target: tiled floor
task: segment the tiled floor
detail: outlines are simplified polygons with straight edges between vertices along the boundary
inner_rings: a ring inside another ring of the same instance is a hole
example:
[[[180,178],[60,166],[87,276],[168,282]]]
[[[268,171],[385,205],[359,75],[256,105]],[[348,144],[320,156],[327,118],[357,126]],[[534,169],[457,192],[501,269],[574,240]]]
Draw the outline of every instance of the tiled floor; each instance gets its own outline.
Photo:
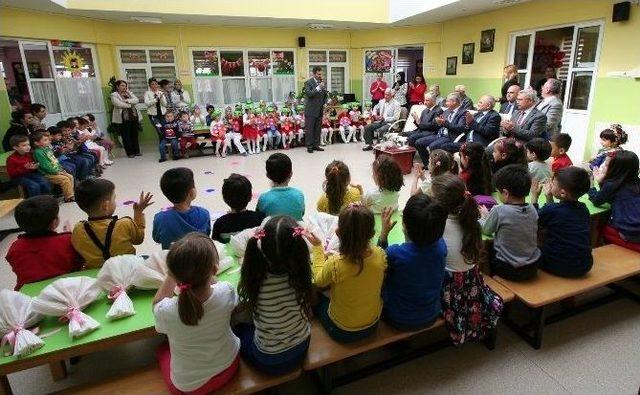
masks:
[[[570,393],[581,394],[636,394],[640,385],[640,304],[627,300],[621,300],[547,327],[542,350],[534,350],[506,328],[501,326],[497,349],[488,352],[482,345],[472,344],[459,348],[450,347],[337,389],[336,394],[405,394],[446,393],[493,394],[497,393],[552,394]],[[131,215],[132,207],[121,203],[136,198],[141,190],[154,192],[156,203],[147,210],[148,225],[146,241],[138,249],[138,253],[148,253],[160,248],[151,240],[151,222],[154,214],[169,204],[159,189],[159,178],[163,171],[174,166],[185,166],[194,170],[199,195],[195,203],[209,209],[214,217],[226,210],[220,191],[223,179],[232,172],[248,175],[257,194],[270,186],[264,175],[264,162],[269,153],[245,157],[231,157],[224,159],[205,157],[158,164],[153,147],[146,147],[145,156],[134,159],[120,158],[104,175],[117,184],[118,215]],[[42,394],[111,376],[153,362],[156,340],[143,341],[84,357],[78,364],[71,367],[69,378],[53,383],[45,366],[10,375],[9,379],[16,394]],[[344,160],[351,169],[353,183],[362,184],[365,189],[374,187],[370,170],[373,154],[363,153],[358,145],[332,145],[323,153],[307,154],[303,148],[286,151],[294,162],[294,175],[291,183],[305,191],[307,212],[313,211],[321,190],[324,168],[333,158]],[[305,377],[282,388],[281,392],[288,394],[315,393],[311,379]],[[60,219],[73,223],[85,217],[75,204],[63,204]],[[13,288],[16,279],[5,261],[0,267],[0,287]],[[0,243],[0,253],[4,257],[11,242],[16,238],[14,234]],[[408,197],[411,179],[408,175],[401,196],[401,207]]]

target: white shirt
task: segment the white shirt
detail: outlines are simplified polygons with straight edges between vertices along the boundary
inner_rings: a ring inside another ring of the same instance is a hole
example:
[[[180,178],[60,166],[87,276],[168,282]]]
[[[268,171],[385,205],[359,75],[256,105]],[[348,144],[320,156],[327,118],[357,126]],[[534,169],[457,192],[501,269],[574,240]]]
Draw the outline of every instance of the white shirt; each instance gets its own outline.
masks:
[[[391,207],[396,211],[398,207],[399,192],[386,190],[375,189],[367,191],[363,199],[363,203],[376,214],[379,214],[383,212],[384,208]]]
[[[456,215],[449,215],[447,219],[444,231],[443,238],[447,247],[446,265],[445,270],[452,272],[465,272],[473,268],[475,265],[468,265],[461,253],[463,234],[463,230]]]
[[[166,334],[169,341],[171,357],[171,380],[175,387],[184,392],[192,391],[200,387],[213,377],[228,368],[237,357],[241,341],[233,334],[230,324],[231,313],[238,303],[237,293],[231,284],[223,281],[212,285],[212,296],[203,303],[204,314],[197,326],[187,326],[180,319],[178,311],[178,297],[166,298],[156,304],[153,309],[155,318],[155,327],[157,332]]]

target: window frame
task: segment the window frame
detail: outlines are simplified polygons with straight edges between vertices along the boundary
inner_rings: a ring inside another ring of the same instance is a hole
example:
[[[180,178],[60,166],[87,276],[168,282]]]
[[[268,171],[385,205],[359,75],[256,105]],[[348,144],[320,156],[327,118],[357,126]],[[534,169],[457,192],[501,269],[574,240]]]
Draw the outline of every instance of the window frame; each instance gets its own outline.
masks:
[[[327,71],[326,80],[330,83],[331,67],[344,67],[345,71],[345,92],[339,92],[340,94],[347,93],[352,93],[350,81],[349,77],[350,73],[350,52],[348,48],[308,48],[307,53],[307,70],[304,71],[308,73],[310,68],[314,66],[324,66]],[[311,51],[324,51],[326,54],[326,62],[312,62],[309,57]],[[338,51],[347,53],[345,62],[330,62],[330,52],[338,52]],[[329,89],[329,91],[333,91],[333,89]],[[327,88],[334,88],[330,86]],[[310,78],[310,75],[306,76]]]

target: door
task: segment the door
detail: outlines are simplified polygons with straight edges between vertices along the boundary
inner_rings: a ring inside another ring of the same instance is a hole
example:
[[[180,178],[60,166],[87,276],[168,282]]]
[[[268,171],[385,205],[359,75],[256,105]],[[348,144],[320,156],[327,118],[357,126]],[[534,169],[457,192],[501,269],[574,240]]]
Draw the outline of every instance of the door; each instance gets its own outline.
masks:
[[[390,89],[393,86],[397,56],[397,49],[393,48],[378,48],[376,49],[365,49],[363,56],[363,68],[364,72],[363,77],[363,96],[365,101],[370,101],[371,97],[370,88],[372,84],[376,79],[378,73],[383,73],[383,78]]]
[[[511,63],[516,65],[518,72],[518,76],[519,84],[522,88],[530,85],[534,48],[534,32],[523,32],[513,36],[512,37],[511,49],[513,47]]]

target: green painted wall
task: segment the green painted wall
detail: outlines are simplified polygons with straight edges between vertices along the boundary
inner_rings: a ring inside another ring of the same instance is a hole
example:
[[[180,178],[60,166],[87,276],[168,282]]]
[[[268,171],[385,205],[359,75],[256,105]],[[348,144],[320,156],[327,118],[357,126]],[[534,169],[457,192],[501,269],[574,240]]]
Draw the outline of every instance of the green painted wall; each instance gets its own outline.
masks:
[[[0,136],[4,136],[4,134],[8,128],[10,123],[11,115],[11,109],[8,94],[6,90],[0,88]]]

